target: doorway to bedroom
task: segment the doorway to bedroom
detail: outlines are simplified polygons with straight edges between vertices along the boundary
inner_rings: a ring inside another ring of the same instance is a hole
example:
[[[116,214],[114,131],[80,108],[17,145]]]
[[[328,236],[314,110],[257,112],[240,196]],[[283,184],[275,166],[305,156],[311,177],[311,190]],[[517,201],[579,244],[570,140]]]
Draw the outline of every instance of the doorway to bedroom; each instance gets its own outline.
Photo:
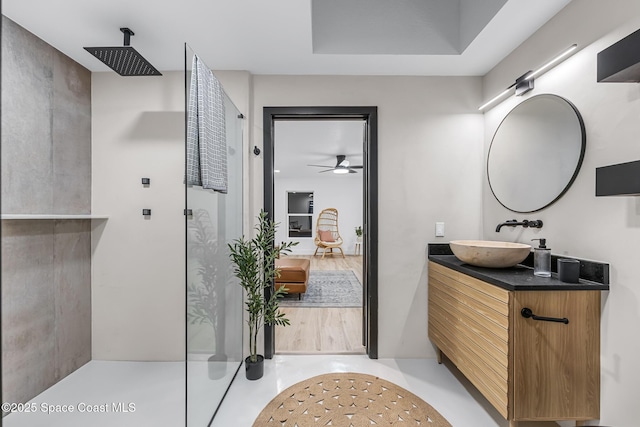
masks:
[[[265,208],[279,225],[275,241],[298,241],[291,253],[276,262],[282,273],[274,285],[287,287],[289,294],[281,301],[281,310],[286,313],[292,325],[285,327],[265,328],[265,355],[282,354],[365,354],[377,358],[377,321],[372,324],[371,319],[377,319],[377,287],[372,285],[374,277],[377,286],[377,273],[368,268],[373,252],[370,243],[372,228],[370,203],[375,173],[370,164],[371,131],[376,129],[375,108],[365,107],[368,111],[355,114],[351,107],[336,107],[342,112],[330,111],[333,107],[318,107],[312,115],[307,108],[274,107],[265,109],[264,161],[265,165]]]
[[[362,244],[355,231],[362,230],[363,214],[363,143],[365,122],[361,119],[346,120],[279,120],[274,123],[274,218],[280,225],[276,234],[276,242],[293,241],[298,243],[289,254],[276,261],[276,265],[281,271],[280,277],[276,278],[276,286],[285,286],[289,293],[280,301],[281,309],[291,322],[289,326],[275,328],[275,352],[279,354],[350,353],[365,353],[365,348],[362,342]]]

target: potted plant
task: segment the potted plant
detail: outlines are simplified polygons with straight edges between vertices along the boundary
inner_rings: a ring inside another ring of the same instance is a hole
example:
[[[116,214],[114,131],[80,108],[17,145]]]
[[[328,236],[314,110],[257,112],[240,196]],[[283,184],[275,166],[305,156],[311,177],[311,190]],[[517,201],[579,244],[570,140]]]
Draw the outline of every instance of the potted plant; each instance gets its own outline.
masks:
[[[239,280],[246,293],[246,308],[248,316],[250,355],[245,360],[246,379],[253,380],[261,378],[263,374],[264,356],[257,354],[257,341],[258,333],[264,324],[282,326],[286,326],[290,324],[284,313],[279,310],[279,300],[287,291],[281,288],[273,290],[267,298],[265,291],[271,288],[274,278],[279,276],[279,272],[274,263],[281,253],[291,252],[290,247],[298,244],[298,242],[283,242],[278,246],[274,245],[276,225],[273,221],[269,219],[266,212],[261,211],[258,217],[260,221],[256,227],[256,236],[252,239],[241,238],[233,241],[229,246],[231,259],[234,265],[234,273]]]
[[[357,238],[357,242],[361,242],[362,241],[363,231],[362,226],[357,226],[359,227],[355,227],[355,230]]]

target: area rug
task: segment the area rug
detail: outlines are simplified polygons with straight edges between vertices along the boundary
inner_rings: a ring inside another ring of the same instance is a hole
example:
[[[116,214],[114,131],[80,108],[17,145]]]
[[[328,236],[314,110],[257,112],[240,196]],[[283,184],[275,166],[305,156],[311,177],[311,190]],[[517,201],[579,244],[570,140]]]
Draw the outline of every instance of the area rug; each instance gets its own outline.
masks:
[[[386,380],[370,375],[354,373],[333,373],[314,377],[291,386],[274,398],[263,410],[254,422],[253,427],[318,427],[323,426],[344,427],[401,426],[441,427],[453,427],[446,419],[427,403],[412,393]]]
[[[298,294],[285,295],[280,301],[280,305],[284,307],[362,307],[362,286],[353,271],[349,270],[339,271],[327,270],[310,271],[307,287],[307,291],[303,293],[299,301]]]

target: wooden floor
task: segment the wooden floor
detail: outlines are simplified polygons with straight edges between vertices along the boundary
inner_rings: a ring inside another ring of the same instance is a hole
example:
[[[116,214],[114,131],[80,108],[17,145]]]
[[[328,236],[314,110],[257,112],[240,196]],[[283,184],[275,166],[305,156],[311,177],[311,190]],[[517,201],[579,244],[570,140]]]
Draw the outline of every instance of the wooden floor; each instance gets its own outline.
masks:
[[[276,354],[315,354],[319,353],[330,354],[364,354],[366,349],[362,345],[362,308],[306,308],[280,307],[291,321],[291,325],[286,327],[275,327]],[[362,284],[362,256],[337,256],[321,258],[320,256],[301,256],[295,255],[296,258],[305,258],[311,261],[310,270],[352,270]]]

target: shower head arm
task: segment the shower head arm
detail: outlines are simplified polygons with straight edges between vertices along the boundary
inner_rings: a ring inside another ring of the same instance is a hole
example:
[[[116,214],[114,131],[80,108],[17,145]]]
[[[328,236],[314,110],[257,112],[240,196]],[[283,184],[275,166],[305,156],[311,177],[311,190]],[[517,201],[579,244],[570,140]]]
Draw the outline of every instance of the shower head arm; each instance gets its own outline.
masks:
[[[120,28],[120,31],[124,33],[124,46],[130,46],[130,36],[132,36],[136,34],[131,30],[129,28],[123,27],[125,28]]]

